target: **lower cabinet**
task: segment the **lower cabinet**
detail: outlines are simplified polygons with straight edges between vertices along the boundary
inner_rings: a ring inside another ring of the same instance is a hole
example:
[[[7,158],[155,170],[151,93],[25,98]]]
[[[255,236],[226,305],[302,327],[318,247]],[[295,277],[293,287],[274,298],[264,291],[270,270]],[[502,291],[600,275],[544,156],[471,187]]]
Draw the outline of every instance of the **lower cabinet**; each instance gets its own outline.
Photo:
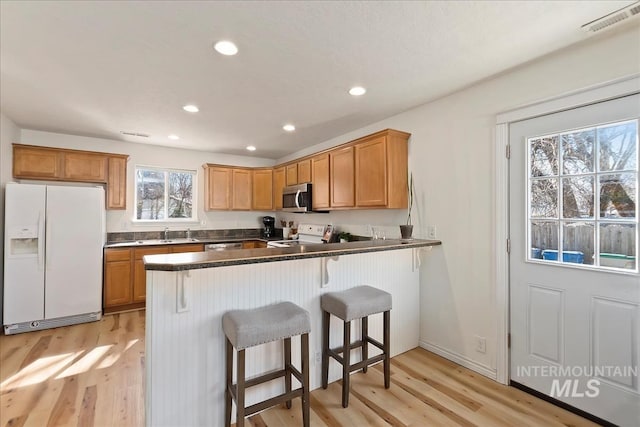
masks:
[[[144,267],[144,263],[142,258],[146,255],[168,254],[170,249],[166,246],[154,246],[156,247],[144,248],[133,248],[134,260],[134,270],[132,291],[132,302],[145,302],[146,298],[146,272]]]
[[[132,274],[131,249],[126,248],[120,249],[108,249],[105,251],[104,284],[104,298],[103,302],[104,308],[122,305],[131,303],[132,299],[132,293],[131,280]]]
[[[267,247],[267,243],[263,241],[259,240],[250,240],[242,242],[242,248],[245,249],[265,248]]]
[[[183,245],[169,245],[146,247],[120,248],[109,248],[105,249],[104,266],[103,308],[105,313],[111,313],[126,310],[144,308],[146,296],[146,272],[144,266],[143,257],[146,255],[204,251],[204,244],[185,244]]]

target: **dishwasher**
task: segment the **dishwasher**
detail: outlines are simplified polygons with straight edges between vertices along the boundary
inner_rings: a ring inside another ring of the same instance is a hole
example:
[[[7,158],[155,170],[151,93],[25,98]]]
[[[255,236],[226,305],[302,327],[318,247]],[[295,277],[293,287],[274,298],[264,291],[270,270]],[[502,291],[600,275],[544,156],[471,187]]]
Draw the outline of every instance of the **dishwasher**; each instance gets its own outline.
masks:
[[[230,242],[228,243],[220,243],[206,244],[205,247],[205,251],[221,251],[230,250],[240,249],[244,248],[242,242]]]

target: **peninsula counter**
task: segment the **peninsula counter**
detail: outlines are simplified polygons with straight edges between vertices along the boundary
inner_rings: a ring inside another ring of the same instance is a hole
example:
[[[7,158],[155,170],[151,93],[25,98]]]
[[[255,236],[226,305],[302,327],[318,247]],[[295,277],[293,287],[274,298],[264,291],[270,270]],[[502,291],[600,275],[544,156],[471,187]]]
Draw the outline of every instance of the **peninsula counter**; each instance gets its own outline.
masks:
[[[226,251],[144,256],[147,277],[146,340],[146,426],[186,426],[223,425],[224,409],[224,337],[221,325],[221,317],[227,310],[253,308],[284,301],[291,301],[310,312],[312,327],[310,336],[311,390],[320,387],[321,316],[320,297],[325,292],[342,290],[366,284],[392,293],[393,307],[391,314],[391,356],[419,346],[419,266],[420,254],[424,248],[442,244],[438,241],[389,239],[335,244],[314,244],[283,248],[249,249]],[[274,342],[246,350],[247,378],[282,367],[282,343]],[[283,381],[277,381],[247,390],[247,403],[263,400],[283,391]],[[369,325],[370,335],[382,339],[382,315],[371,317]],[[339,346],[342,333],[341,323],[332,318],[331,347]],[[334,381],[342,377],[338,363],[330,363],[329,380]],[[294,337],[292,347],[292,359],[299,368],[299,337]],[[354,328],[352,339],[360,339],[359,327]],[[359,359],[361,353],[356,350],[353,356]]]

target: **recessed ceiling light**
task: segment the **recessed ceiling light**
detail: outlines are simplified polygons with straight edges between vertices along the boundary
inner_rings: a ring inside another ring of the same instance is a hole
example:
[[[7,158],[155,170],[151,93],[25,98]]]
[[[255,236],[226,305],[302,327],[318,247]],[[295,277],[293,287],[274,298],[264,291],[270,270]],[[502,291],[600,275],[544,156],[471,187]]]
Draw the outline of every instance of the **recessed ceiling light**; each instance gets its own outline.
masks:
[[[349,94],[353,95],[354,96],[360,96],[366,93],[366,89],[362,87],[358,86],[354,87],[353,87],[349,90]]]
[[[245,148],[249,151],[255,151],[256,149],[256,147],[251,145],[249,146],[248,146]]]
[[[214,46],[215,50],[220,54],[229,56],[237,54],[238,50],[237,46],[233,43],[229,41],[218,41]]]
[[[190,104],[188,105],[183,106],[183,110],[187,111],[188,112],[195,113],[199,112],[199,108],[195,105]]]
[[[168,138],[172,140],[176,140],[180,139],[178,135],[173,134],[169,134],[171,135],[168,135]]]
[[[285,124],[283,127],[284,130],[288,132],[292,132],[296,129],[294,125],[290,124]]]

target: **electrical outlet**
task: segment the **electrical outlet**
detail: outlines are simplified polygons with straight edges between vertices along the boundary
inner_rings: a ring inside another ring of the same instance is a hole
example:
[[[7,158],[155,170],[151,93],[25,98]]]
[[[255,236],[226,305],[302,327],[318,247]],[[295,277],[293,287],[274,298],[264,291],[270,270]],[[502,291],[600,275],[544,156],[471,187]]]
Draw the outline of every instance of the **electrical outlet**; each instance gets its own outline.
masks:
[[[437,237],[437,233],[436,226],[434,225],[428,225],[427,228],[427,238],[430,239],[436,239]]]
[[[476,345],[476,351],[480,353],[486,353],[486,339],[485,337],[481,337],[476,335],[474,337]]]
[[[321,363],[321,353],[320,351],[316,351],[314,357],[316,365]]]

